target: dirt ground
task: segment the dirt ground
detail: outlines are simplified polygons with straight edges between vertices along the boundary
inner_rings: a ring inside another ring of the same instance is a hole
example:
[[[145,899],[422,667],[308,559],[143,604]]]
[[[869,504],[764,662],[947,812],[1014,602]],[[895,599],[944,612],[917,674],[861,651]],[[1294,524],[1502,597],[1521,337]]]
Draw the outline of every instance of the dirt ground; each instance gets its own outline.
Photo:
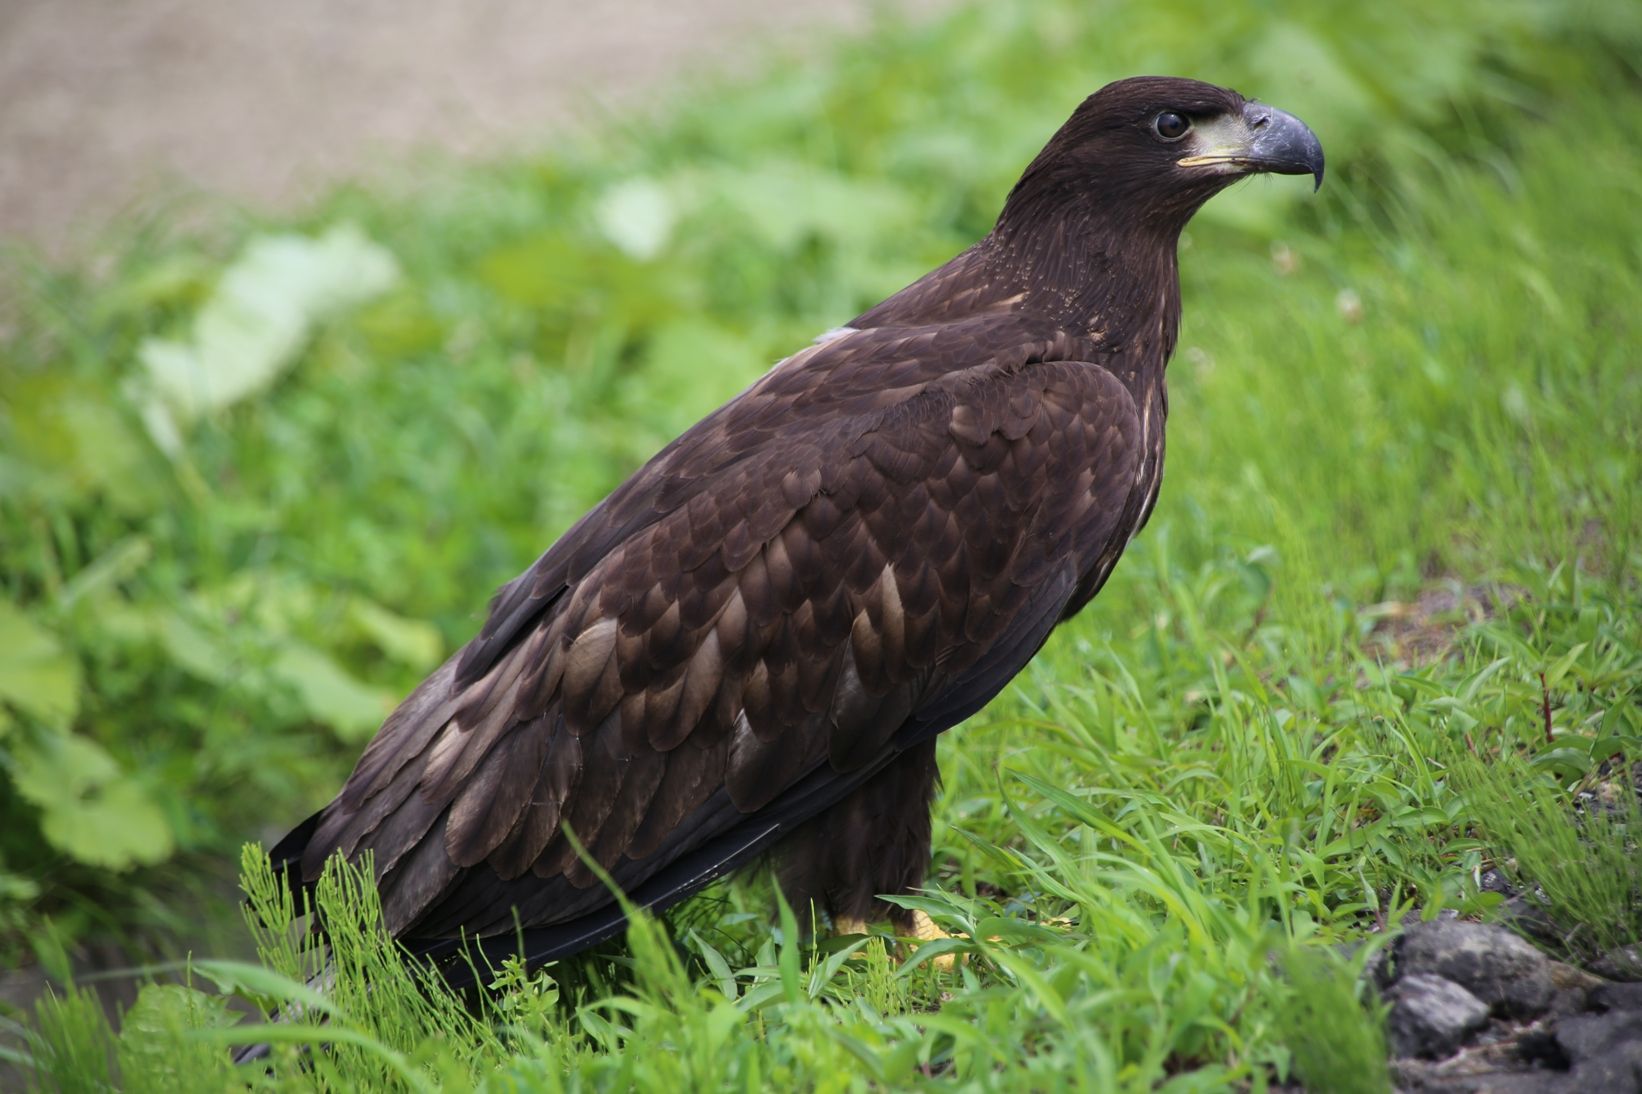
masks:
[[[943,0],[833,0],[824,4],[776,0],[112,0],[0,0],[0,240],[22,240],[59,256],[79,250],[111,216],[167,193],[199,191],[254,205],[290,204],[336,180],[405,159],[420,149],[476,156],[540,145],[556,132],[644,103],[644,97],[690,73],[734,73],[748,65],[762,43],[798,48],[824,32],[867,30],[879,9],[927,15]]]

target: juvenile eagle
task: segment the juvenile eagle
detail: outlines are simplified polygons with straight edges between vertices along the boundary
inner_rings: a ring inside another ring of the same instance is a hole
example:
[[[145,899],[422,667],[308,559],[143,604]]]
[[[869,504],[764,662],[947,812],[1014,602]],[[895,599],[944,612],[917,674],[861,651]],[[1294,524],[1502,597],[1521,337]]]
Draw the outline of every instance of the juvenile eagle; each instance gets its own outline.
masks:
[[[1165,373],[1180,319],[1176,240],[1194,211],[1230,182],[1253,173],[1313,174],[1320,186],[1324,158],[1316,136],[1295,117],[1220,87],[1174,78],[1131,78],[1087,98],[1026,169],[989,235],[947,263],[780,364],[657,454],[496,595],[481,633],[423,682],[385,722],[336,798],[273,849],[275,864],[295,887],[312,887],[328,855],[372,852],[388,930],[414,953],[446,957],[465,935],[494,957],[522,945],[531,964],[570,955],[618,932],[625,916],[565,835],[568,829],[637,905],[661,909],[773,848],[785,894],[847,924],[886,919],[901,931],[927,936],[928,923],[878,899],[919,887],[929,860],[937,735],[982,708],[1100,587],[1156,502],[1164,451]]]

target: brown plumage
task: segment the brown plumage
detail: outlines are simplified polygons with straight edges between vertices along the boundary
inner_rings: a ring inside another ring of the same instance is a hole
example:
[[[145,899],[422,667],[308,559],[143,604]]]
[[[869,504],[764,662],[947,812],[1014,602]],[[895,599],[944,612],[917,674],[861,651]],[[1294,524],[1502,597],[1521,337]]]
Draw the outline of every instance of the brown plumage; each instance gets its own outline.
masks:
[[[382,726],[338,797],[273,851],[292,883],[311,886],[328,855],[373,852],[388,928],[414,951],[440,956],[464,934],[511,950],[519,923],[531,962],[568,955],[618,931],[624,918],[565,831],[638,903],[661,908],[773,847],[788,896],[850,919],[902,916],[877,898],[921,885],[928,860],[936,735],[980,709],[1026,664],[1054,627],[1093,597],[1155,502],[1163,458],[1164,372],[1179,321],[1176,239],[1194,210],[1230,181],[1255,171],[1322,174],[1321,148],[1299,121],[1219,87],[1149,77],[1112,84],[1085,101],[1027,169],[987,238],[822,341],[795,354],[659,453],[498,593],[482,633],[426,680]]]

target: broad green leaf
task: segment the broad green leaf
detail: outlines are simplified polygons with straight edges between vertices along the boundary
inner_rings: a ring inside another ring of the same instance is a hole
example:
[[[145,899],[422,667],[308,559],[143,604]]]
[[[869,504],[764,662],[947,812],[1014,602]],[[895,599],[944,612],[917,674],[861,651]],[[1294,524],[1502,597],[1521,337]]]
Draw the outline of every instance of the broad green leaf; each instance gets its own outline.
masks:
[[[123,512],[142,513],[160,496],[161,484],[147,467],[148,446],[109,385],[92,383],[71,375],[53,371],[6,378],[4,412],[7,454],[17,456],[27,470],[24,481],[33,484],[33,491],[51,498],[94,490],[109,504]]]
[[[1622,737],[1628,733],[1633,734],[1642,729],[1642,706],[1635,691],[1628,691],[1610,704],[1601,721],[1601,734],[1605,737]]]
[[[437,628],[426,622],[412,619],[393,612],[370,600],[356,598],[349,603],[348,612],[353,621],[377,646],[383,653],[411,667],[425,667],[439,660],[443,647],[443,640]]]
[[[149,562],[153,555],[153,544],[148,536],[133,535],[120,540],[76,574],[65,584],[57,602],[65,608],[89,596],[101,606],[111,594],[117,596],[114,586],[128,578]]]
[[[111,319],[130,314],[150,313],[158,308],[196,303],[210,288],[213,270],[207,256],[194,252],[181,252],[159,256],[153,265],[136,269],[123,281],[113,286],[108,296],[101,301],[101,317]]]
[[[111,756],[97,744],[81,736],[51,735],[15,750],[11,775],[19,793],[41,809],[41,829],[48,842],[82,862],[116,869],[164,860],[172,850],[174,839],[163,813],[136,782],[125,775]]]
[[[11,704],[44,723],[58,729],[67,729],[78,709],[81,678],[79,664],[72,654],[65,650],[55,636],[32,620],[16,605],[0,600],[0,704]],[[7,722],[0,716],[0,735],[4,735]]]
[[[17,904],[25,904],[35,901],[40,896],[40,886],[38,882],[30,878],[0,870],[0,906],[8,903]]]
[[[719,170],[682,180],[682,184],[699,197],[700,205],[716,217],[735,217],[747,224],[766,245],[784,252],[812,235],[830,241],[871,242],[918,216],[909,194],[891,185],[817,169],[815,165],[774,160],[749,170]]]
[[[436,349],[445,338],[445,329],[422,295],[408,287],[403,287],[374,301],[350,318],[351,323],[365,337],[372,360],[386,360],[410,357]]]
[[[393,696],[384,690],[370,687],[360,682],[324,653],[310,646],[292,642],[282,650],[272,666],[273,675],[295,691],[311,716],[317,721],[330,726],[343,740],[355,740],[367,736],[379,727],[393,706]]]
[[[173,984],[147,984],[141,990],[135,1003],[122,1018],[118,1049],[122,1073],[128,1077],[141,1076],[141,1085],[133,1089],[156,1090],[174,1089],[179,1084],[188,1089],[200,1088],[203,1077],[214,1076],[228,1085],[230,1064],[227,1055],[211,1042],[187,1035],[196,1031],[231,1027],[242,1017],[230,1010],[226,997],[212,996],[185,986]]]
[[[1568,778],[1581,778],[1589,771],[1592,764],[1592,758],[1587,750],[1564,747],[1549,750],[1534,757],[1531,762],[1536,767],[1547,768]]]
[[[177,665],[203,680],[220,684],[230,683],[237,675],[238,663],[228,648],[218,639],[178,613],[167,612],[159,620],[157,630],[158,637],[165,650]]]
[[[676,201],[667,188],[650,179],[638,178],[621,181],[605,192],[594,206],[594,218],[603,234],[623,252],[636,259],[647,260],[659,254],[668,244],[678,217]]]
[[[341,224],[315,239],[286,233],[254,239],[223,275],[216,288],[196,317],[189,337],[179,340],[146,338],[136,350],[152,396],[147,410],[181,427],[206,414],[228,407],[266,388],[295,362],[297,354],[319,320],[368,300],[394,285],[400,274],[391,254],[365,237],[357,227]]]
[[[1555,661],[1550,668],[1546,670],[1544,682],[1546,688],[1553,688],[1557,687],[1590,643],[1580,643],[1569,650]]]
[[[632,407],[627,417],[653,426],[663,437],[675,436],[774,363],[760,358],[744,337],[710,322],[692,316],[667,322],[655,328],[646,349],[643,368],[625,379],[618,393],[623,405]]]
[[[193,962],[192,969],[215,984],[223,992],[237,992],[287,1004],[293,1004],[317,1014],[337,1016],[340,1012],[336,1004],[322,992],[303,982],[283,975],[263,965],[224,959],[210,959]]]
[[[560,306],[577,295],[585,284],[603,285],[614,279],[620,265],[629,261],[623,254],[568,238],[560,232],[545,231],[510,242],[485,255],[478,264],[477,275],[482,282],[513,303],[529,307]]]

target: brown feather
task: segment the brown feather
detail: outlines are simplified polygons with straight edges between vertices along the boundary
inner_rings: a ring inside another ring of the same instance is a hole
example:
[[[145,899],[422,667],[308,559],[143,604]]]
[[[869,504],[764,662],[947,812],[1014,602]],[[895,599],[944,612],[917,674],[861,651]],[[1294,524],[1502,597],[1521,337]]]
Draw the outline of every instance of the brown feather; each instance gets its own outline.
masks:
[[[539,770],[547,742],[541,719],[518,726],[489,752],[454,797],[445,825],[445,848],[451,860],[460,867],[472,867],[487,858],[515,827],[530,801],[534,787],[530,781],[519,777],[519,773]]]
[[[687,815],[703,804],[723,783],[726,749],[706,749],[679,749],[669,755],[661,783],[656,789],[651,807],[634,833],[627,850],[628,857],[642,859],[655,854],[671,837],[673,831]]]
[[[558,833],[563,806],[578,786],[584,767],[581,739],[572,734],[559,718],[549,734],[540,771],[532,784],[532,797],[514,829],[497,847],[490,861],[502,878],[513,879],[529,871],[538,861],[547,845]],[[529,779],[529,772],[520,771],[517,776],[523,781]]]
[[[610,900],[561,829],[566,827],[630,891],[681,870],[691,886],[759,850],[771,832],[793,839],[784,881],[841,915],[878,909],[877,894],[920,884],[927,861],[936,734],[983,706],[1026,662],[1056,623],[1094,596],[1157,499],[1167,405],[1162,376],[1179,321],[1176,237],[1194,209],[1231,178],[1182,171],[1177,148],[1149,137],[1148,120],[1165,107],[1201,116],[1242,112],[1236,93],[1186,81],[1139,79],[1113,85],[1087,100],[1026,170],[992,232],[968,251],[855,319],[847,332],[797,353],[661,451],[497,594],[481,633],[418,688],[384,724],[337,799],[283,849],[300,883],[312,883],[329,851],[375,854],[390,929],[413,949],[463,931],[550,927],[606,914]]]

